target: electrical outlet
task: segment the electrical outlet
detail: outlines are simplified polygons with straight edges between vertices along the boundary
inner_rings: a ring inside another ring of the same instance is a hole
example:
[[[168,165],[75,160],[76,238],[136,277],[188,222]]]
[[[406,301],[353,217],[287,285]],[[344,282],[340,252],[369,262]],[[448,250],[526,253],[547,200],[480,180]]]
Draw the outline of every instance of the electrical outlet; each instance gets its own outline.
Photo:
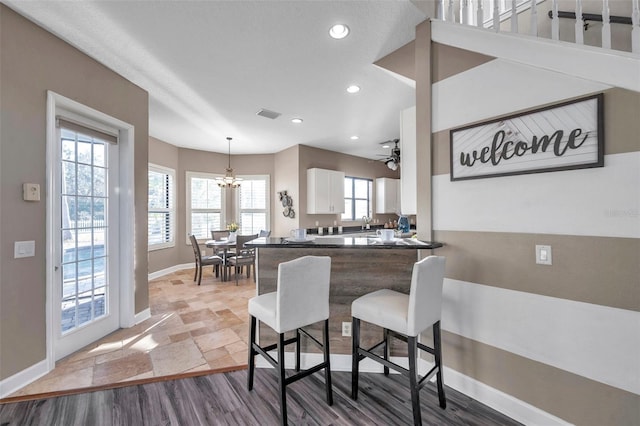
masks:
[[[342,336],[349,337],[347,336],[351,336],[351,329],[352,325],[351,322],[342,322]]]

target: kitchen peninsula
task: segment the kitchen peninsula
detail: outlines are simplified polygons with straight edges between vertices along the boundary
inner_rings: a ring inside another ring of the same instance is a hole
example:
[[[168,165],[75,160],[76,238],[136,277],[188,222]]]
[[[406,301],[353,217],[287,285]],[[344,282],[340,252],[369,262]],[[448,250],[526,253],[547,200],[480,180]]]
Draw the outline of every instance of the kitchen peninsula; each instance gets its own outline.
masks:
[[[286,238],[273,237],[255,239],[245,245],[256,249],[256,277],[258,294],[276,291],[278,264],[306,255],[331,256],[330,323],[331,354],[351,354],[351,338],[342,334],[342,322],[351,323],[350,307],[353,300],[365,294],[379,289],[386,288],[406,293],[409,292],[413,264],[421,258],[432,254],[432,250],[444,246],[437,242],[426,242],[411,238],[397,238],[390,242],[383,242],[378,238],[367,236],[360,237],[342,236],[337,235],[332,237],[311,237],[301,242]],[[361,340],[364,346],[375,343],[380,336],[379,331],[372,328],[363,328],[361,332]],[[261,327],[260,338],[262,344],[275,342],[275,335]],[[309,344],[302,339],[301,352],[317,352],[315,345]],[[401,355],[404,351],[392,349],[392,355]],[[320,323],[310,328],[320,333]]]

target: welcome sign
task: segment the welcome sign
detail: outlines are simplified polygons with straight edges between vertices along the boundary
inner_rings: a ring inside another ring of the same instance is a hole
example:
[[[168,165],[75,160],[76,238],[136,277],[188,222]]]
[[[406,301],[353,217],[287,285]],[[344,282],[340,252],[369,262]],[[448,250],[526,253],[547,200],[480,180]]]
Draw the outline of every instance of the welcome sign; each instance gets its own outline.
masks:
[[[603,104],[603,94],[592,96],[539,109],[457,129],[451,130],[450,134],[451,154],[451,181],[481,178],[595,167],[602,167],[604,163]]]

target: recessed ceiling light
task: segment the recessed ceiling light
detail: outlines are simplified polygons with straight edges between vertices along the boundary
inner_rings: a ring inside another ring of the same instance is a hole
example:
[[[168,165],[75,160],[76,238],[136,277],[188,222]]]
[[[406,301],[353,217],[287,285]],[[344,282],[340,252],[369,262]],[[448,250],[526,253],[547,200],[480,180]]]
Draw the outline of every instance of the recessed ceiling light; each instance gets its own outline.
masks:
[[[352,136],[349,138],[352,140],[357,140],[360,138],[356,135]]]
[[[330,28],[329,33],[332,38],[337,39],[342,39],[346,37],[349,33],[349,31],[350,31],[348,26],[343,24],[335,24]]]
[[[390,148],[390,145],[384,144],[386,145],[382,145],[382,148],[386,149]]]
[[[346,88],[347,92],[352,94],[357,93],[361,90],[359,86],[355,85],[350,85],[350,86]]]
[[[299,118],[293,118],[291,121],[292,123],[297,124],[301,124],[303,121],[303,119]]]

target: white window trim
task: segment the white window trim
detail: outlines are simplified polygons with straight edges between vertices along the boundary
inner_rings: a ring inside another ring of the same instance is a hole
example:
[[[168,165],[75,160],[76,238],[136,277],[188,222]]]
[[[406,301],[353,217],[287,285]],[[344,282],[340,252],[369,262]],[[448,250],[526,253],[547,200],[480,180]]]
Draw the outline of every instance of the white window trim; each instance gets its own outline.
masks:
[[[190,246],[189,234],[191,229],[191,178],[197,178],[214,179],[218,177],[222,177],[224,175],[212,173],[200,172],[186,171],[185,188],[186,186],[186,228],[185,243]],[[222,188],[221,207],[221,224],[226,223],[226,189]],[[208,208],[203,210],[209,210]]]
[[[167,167],[151,163],[149,163],[148,170],[169,175],[172,177],[173,184],[170,193],[170,209],[162,209],[162,211],[168,211],[170,214],[170,225],[171,241],[169,242],[148,245],[148,251],[152,251],[174,247],[175,247],[176,237],[176,228],[175,224],[176,220],[176,174],[175,170]]]
[[[373,183],[374,179],[367,177],[349,176],[345,176],[345,180],[349,179],[354,180],[364,180],[369,182],[368,191],[369,191],[367,200],[368,202],[368,211],[367,216],[372,218],[374,209],[373,190],[374,192]],[[340,219],[344,222],[353,222],[353,223],[361,221],[361,218],[342,218],[342,214]],[[346,213],[346,200],[350,199],[353,201],[358,200],[362,200],[362,198],[355,198],[353,193],[351,197],[344,197],[345,207],[345,215]]]
[[[271,196],[270,191],[270,175],[237,175],[244,180],[266,180],[266,209],[241,209],[240,201],[240,197],[236,194],[235,199],[236,213],[238,218],[236,223],[238,223],[242,211],[254,213],[266,212],[266,224],[269,229],[271,223],[270,218]]]

